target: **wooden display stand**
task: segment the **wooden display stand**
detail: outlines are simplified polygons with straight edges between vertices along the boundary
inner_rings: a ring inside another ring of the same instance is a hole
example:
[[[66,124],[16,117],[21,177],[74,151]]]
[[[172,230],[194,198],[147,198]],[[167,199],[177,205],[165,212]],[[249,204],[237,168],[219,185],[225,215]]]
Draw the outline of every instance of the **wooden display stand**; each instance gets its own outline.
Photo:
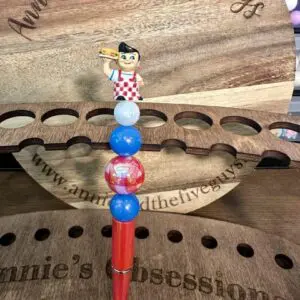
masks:
[[[216,178],[201,184],[197,190],[209,200],[202,202],[202,206],[210,203],[223,193],[220,187],[226,180],[234,177],[245,166],[255,166],[263,157],[272,157],[280,161],[283,166],[299,167],[300,155],[298,145],[281,140],[272,134],[271,130],[277,128],[288,128],[298,132],[300,124],[299,118],[278,114],[257,111],[228,108],[182,105],[140,103],[141,115],[158,116],[162,121],[162,125],[154,128],[145,128],[142,124],[138,126],[143,137],[143,150],[150,151],[159,151],[163,148],[171,146],[179,148],[188,154],[192,154],[197,158],[202,154],[213,156],[217,152],[232,160],[231,166],[227,166]],[[79,143],[90,149],[109,149],[108,144],[109,136],[114,126],[110,124],[99,126],[89,123],[90,119],[96,116],[107,115],[112,115],[115,102],[107,102],[99,103],[89,102],[71,103],[1,105],[3,114],[0,119],[4,123],[7,119],[19,116],[27,116],[31,118],[31,123],[23,127],[12,129],[0,129],[2,136],[2,144],[0,150],[16,152],[22,149],[29,153],[38,146],[44,146],[45,150],[66,150]],[[80,187],[76,182],[68,182],[64,173],[57,173],[37,152],[29,162],[39,168],[42,174],[55,179],[57,188],[61,193],[69,194],[70,198],[62,199],[73,205],[77,202],[78,207],[84,206],[106,208],[111,194],[107,192],[105,196],[93,193]],[[169,200],[159,197],[152,202],[147,196],[142,199],[142,207],[146,210],[167,210],[171,207],[178,212],[188,212],[196,209],[191,199],[183,202],[184,190],[180,190],[177,195],[173,195]],[[164,180],[165,170],[151,168],[148,173],[148,179],[140,191],[142,195],[146,191],[159,192],[159,182]],[[49,118],[61,115],[75,116],[75,121],[71,124],[58,128],[45,123]],[[200,130],[186,128],[179,123],[183,118],[188,118],[205,123],[207,128]],[[183,189],[192,188],[194,183],[182,178],[181,173],[172,178],[173,184],[179,186]],[[246,126],[252,130],[252,135],[245,136],[227,124],[237,124]],[[88,174],[89,178],[94,178],[97,169],[91,169]],[[100,178],[101,187],[105,186],[104,178]],[[201,161],[195,160],[195,164],[201,165]],[[35,147],[27,150],[30,145]]]
[[[79,1],[37,0],[36,4],[23,0],[16,0],[8,2],[0,13],[0,33],[2,42],[0,48],[0,103],[78,102],[85,101],[103,102],[112,100],[112,87],[102,72],[102,62],[97,56],[100,47],[115,47],[123,40],[141,52],[141,73],[146,84],[141,90],[146,103],[160,103],[221,106],[252,109],[286,114],[292,94],[295,71],[295,40],[287,9],[283,0],[250,1],[243,6],[240,1],[233,0],[171,1]],[[209,156],[187,155],[178,148],[170,147],[160,152],[141,152],[138,156],[143,162],[149,177],[140,199],[146,202],[165,200],[169,203],[182,192],[194,194],[188,206],[154,205],[149,209],[181,213],[188,213],[207,205],[218,199],[236,187],[245,177],[253,172],[256,164],[248,160],[240,170],[234,166],[234,156],[215,153]],[[77,144],[65,151],[46,152],[36,146],[14,155],[21,165],[37,182],[56,197],[78,208],[107,208],[108,190],[102,178],[104,164],[114,155],[108,151],[92,150],[85,145]],[[227,175],[217,191],[206,194],[200,188],[223,174]],[[47,120],[47,124],[62,126],[74,121],[76,117],[68,115],[60,115]],[[145,126],[155,126],[162,121],[153,116],[142,116],[141,121]],[[180,123],[192,128],[203,128],[201,120],[182,119]],[[90,119],[91,123],[101,125],[112,121],[112,116],[97,116]],[[55,173],[62,175],[68,183],[65,191],[54,180]],[[4,124],[14,128],[24,121],[24,117],[18,117]],[[49,168],[45,171],[33,161],[37,154]],[[99,205],[84,200],[93,196],[100,197]],[[164,171],[158,179],[157,174],[159,169]],[[78,193],[68,193],[77,189]],[[84,191],[80,197],[80,190]]]
[[[278,237],[266,234],[260,231],[242,226],[203,218],[153,213],[142,213],[138,220],[136,231],[136,244],[135,265],[132,279],[130,299],[219,299],[262,299],[291,300],[300,298],[299,268],[300,254],[300,246]],[[0,218],[2,232],[0,261],[1,271],[1,299],[9,300],[16,299],[111,299],[110,261],[111,249],[111,217],[109,212],[92,210],[67,211],[36,213]]]
[[[110,259],[111,253],[111,216],[107,210],[76,210],[71,208],[106,208],[110,196],[103,180],[103,167],[112,155],[108,146],[109,135],[114,126],[112,114],[116,102],[110,102],[112,95],[111,87],[101,71],[102,65],[96,55],[100,47],[115,47],[123,40],[140,50],[142,57],[142,70],[145,86],[142,90],[145,103],[139,103],[142,115],[138,125],[143,137],[143,149],[138,156],[145,166],[147,179],[139,194],[143,209],[153,212],[141,212],[136,230],[136,252],[130,299],[218,299],[241,300],[300,300],[300,251],[299,240],[300,150],[299,145],[280,140],[271,133],[274,129],[285,128],[300,132],[300,118],[285,116],[292,95],[295,66],[295,46],[293,32],[284,0],[245,1],[217,0],[189,1],[103,1],[13,0],[0,13],[0,32],[2,43],[0,47],[0,102],[5,103],[0,105],[0,153],[11,152],[34,180],[22,173],[0,174],[0,300],[43,299],[111,299]],[[261,159],[269,157],[275,159],[277,163],[291,169],[253,174],[248,184],[242,185],[219,201],[214,202],[237,186],[243,178],[250,174]],[[193,213],[195,217],[170,214],[164,212]]]
[[[242,299],[260,297],[275,299],[291,299],[299,297],[299,283],[297,278],[300,247],[281,238],[238,225],[184,216],[142,213],[136,232],[137,241],[136,261],[131,294],[131,299],[165,299],[171,297],[175,299],[187,299],[203,297],[223,297],[227,299]],[[107,239],[111,236],[110,213],[93,210],[79,210],[21,215],[0,218],[2,231],[1,244],[3,250],[0,255],[2,294],[2,299],[35,298],[76,299],[89,298],[111,299],[111,286],[109,278],[110,244]],[[172,144],[183,148],[187,153],[206,154],[215,150],[228,152],[241,161],[245,159],[258,161],[263,157],[272,156],[289,166],[299,168],[300,150],[298,145],[282,141],[274,137],[270,130],[279,126],[299,130],[300,118],[283,115],[253,111],[200,106],[144,104],[140,105],[141,113],[160,115],[165,121],[160,130],[140,128],[144,138],[143,150],[152,151],[159,151],[162,146]],[[61,104],[38,104],[2,105],[1,121],[20,115],[32,116],[34,120],[30,125],[15,129],[0,129],[2,140],[0,147],[1,152],[14,152],[31,145],[43,145],[46,150],[65,149],[79,142],[87,143],[93,148],[107,148],[110,131],[113,127],[105,126],[97,128],[86,121],[96,114],[111,112],[114,103],[84,104],[59,103]],[[77,124],[62,127],[59,131],[42,123],[46,119],[61,112],[75,115],[78,119]],[[175,122],[186,115],[206,121],[212,128],[202,132],[181,128]],[[257,131],[257,135],[239,137],[223,128],[227,120],[245,123]],[[163,286],[163,293],[159,292]]]

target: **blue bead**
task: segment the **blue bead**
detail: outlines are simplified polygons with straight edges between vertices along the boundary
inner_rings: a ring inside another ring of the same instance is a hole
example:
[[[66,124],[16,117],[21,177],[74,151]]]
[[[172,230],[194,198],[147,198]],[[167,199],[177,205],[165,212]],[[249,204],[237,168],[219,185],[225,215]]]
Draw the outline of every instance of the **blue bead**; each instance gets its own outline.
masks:
[[[140,111],[138,106],[135,102],[131,101],[120,101],[116,106],[114,110],[114,116],[116,120],[120,125],[127,126],[131,126],[133,125],[139,120],[140,116]]]
[[[139,201],[135,194],[126,194],[128,195],[115,194],[112,198],[109,204],[111,213],[114,218],[118,221],[123,222],[127,222],[132,220],[137,217],[139,213],[140,207]]]
[[[119,126],[112,131],[109,142],[111,149],[120,156],[131,156],[138,152],[141,147],[142,143],[142,137],[140,132],[135,127],[129,126]]]

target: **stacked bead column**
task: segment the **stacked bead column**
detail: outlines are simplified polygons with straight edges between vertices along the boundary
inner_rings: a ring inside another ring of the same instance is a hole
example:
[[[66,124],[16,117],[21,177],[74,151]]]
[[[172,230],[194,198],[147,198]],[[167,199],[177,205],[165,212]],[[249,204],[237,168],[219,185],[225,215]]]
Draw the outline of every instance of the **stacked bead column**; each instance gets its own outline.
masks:
[[[142,138],[138,129],[133,126],[139,120],[140,112],[138,105],[134,102],[130,101],[122,101],[116,105],[114,112],[114,116],[119,126],[112,131],[109,142],[112,150],[118,155],[109,161],[105,169],[105,179],[110,189],[116,193],[112,198],[109,205],[112,216],[112,267],[113,289],[113,300],[127,300],[133,265],[134,251],[135,219],[139,213],[140,209],[140,203],[135,193],[143,183],[145,175],[143,166],[133,155],[138,152],[142,144]]]

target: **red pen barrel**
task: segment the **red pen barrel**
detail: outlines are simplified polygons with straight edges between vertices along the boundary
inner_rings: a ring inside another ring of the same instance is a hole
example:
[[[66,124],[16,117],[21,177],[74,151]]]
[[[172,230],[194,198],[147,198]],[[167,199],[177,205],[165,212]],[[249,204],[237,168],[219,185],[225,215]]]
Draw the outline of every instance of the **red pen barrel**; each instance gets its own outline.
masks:
[[[127,300],[133,265],[134,251],[135,224],[135,220],[128,222],[119,222],[113,218],[112,223],[112,262],[113,296],[113,300]]]
[[[113,218],[112,225],[112,267],[117,270],[121,271],[125,271],[132,268],[133,264],[134,252],[134,247],[135,225],[135,220],[128,222],[119,222]]]
[[[112,274],[113,286],[113,300],[127,300],[128,298],[130,284],[131,280],[132,273],[130,270],[130,272],[123,274],[113,272]]]

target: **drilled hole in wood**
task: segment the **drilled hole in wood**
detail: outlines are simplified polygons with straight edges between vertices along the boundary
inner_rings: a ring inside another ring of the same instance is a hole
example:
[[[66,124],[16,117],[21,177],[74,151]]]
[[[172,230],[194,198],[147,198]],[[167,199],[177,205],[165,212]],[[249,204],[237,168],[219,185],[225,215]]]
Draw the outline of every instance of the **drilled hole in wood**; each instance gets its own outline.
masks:
[[[23,140],[19,145],[19,149],[21,150],[26,147],[37,145],[43,146],[44,144],[43,140],[38,138],[28,138],[30,139]]]
[[[168,232],[167,236],[170,241],[174,243],[179,243],[183,240],[183,236],[181,232],[176,230],[172,230]]]
[[[248,258],[252,257],[254,255],[254,251],[252,247],[250,245],[243,243],[242,243],[238,245],[237,248],[238,253],[242,256]]]
[[[86,119],[89,124],[92,124],[98,126],[113,126],[117,124],[117,123],[114,117],[114,110],[109,108],[102,108],[100,109],[96,109],[92,111],[91,111],[86,115]]]
[[[291,161],[289,157],[285,154],[278,151],[275,151],[271,150],[269,151],[265,151],[262,156],[262,160],[260,162],[257,166],[259,168],[288,168],[290,164]]]
[[[78,143],[73,144],[70,146],[68,148],[66,154],[67,152],[68,157],[72,158],[76,158],[83,157],[91,156],[92,152],[93,151],[91,146],[89,144],[85,143],[78,142]]]
[[[174,122],[175,120],[176,124],[186,129],[193,130],[205,130],[209,129],[212,125],[213,123],[212,119],[208,116],[204,114],[197,112],[181,112],[174,117]]]
[[[300,133],[300,127],[299,125],[286,122],[277,122],[270,125],[269,128],[272,134],[279,138],[279,139],[291,142],[298,140],[297,137],[299,137]]]
[[[236,157],[237,152],[235,148],[230,145],[224,144],[222,144],[218,143],[220,144],[215,144],[211,146],[210,151],[210,153],[215,152],[215,153],[226,152],[230,154],[231,156]]]
[[[215,249],[218,245],[217,241],[214,237],[210,236],[206,235],[208,236],[203,236],[201,240],[202,244],[205,248],[211,249]]]
[[[59,126],[68,125],[74,123],[79,117],[79,113],[76,111],[72,109],[66,108],[57,108],[59,109],[54,109],[45,113],[41,118],[41,120],[45,125],[52,126]]]
[[[166,115],[163,113],[159,111],[150,109],[142,109],[140,112],[140,118],[137,123],[136,125],[142,127],[151,128],[163,126],[167,121],[168,120]]]
[[[171,139],[170,140],[166,140],[162,142],[162,148],[173,148],[174,150],[174,147],[179,148],[185,151],[187,147],[186,146],[185,142],[181,141],[182,140]]]
[[[68,232],[69,237],[73,238],[77,238],[81,236],[83,233],[83,228],[80,226],[74,226],[70,228]]]
[[[47,239],[48,239],[49,235],[50,237],[50,233],[49,229],[45,228],[40,228],[42,229],[38,229],[35,234],[34,236],[37,241],[43,241]]]
[[[71,138],[67,143],[67,147],[70,147],[77,144],[84,144],[91,145],[91,141],[88,137],[82,136],[78,136]]]
[[[16,239],[16,235],[13,233],[7,233],[3,235],[0,239],[0,245],[4,246],[8,246],[12,244]]]
[[[293,261],[287,256],[283,254],[279,254],[275,256],[275,260],[278,266],[279,266],[284,269],[292,269],[293,267]]]
[[[111,225],[108,225],[104,226],[101,230],[102,237],[103,236],[109,238],[113,237],[112,236],[112,227]]]
[[[226,166],[230,166],[230,165],[235,163],[236,158],[235,156],[235,152],[232,150],[228,152],[229,151],[220,150],[220,149],[218,150],[211,150],[209,153],[208,157],[213,160],[222,165]]]
[[[20,128],[30,124],[35,120],[35,115],[33,112],[26,110],[16,110],[14,111],[6,112],[0,116],[0,127],[5,128]]]
[[[245,136],[252,136],[257,134],[261,131],[261,127],[258,123],[253,120],[244,117],[236,116],[230,116],[222,119],[220,122],[221,125],[224,130],[231,132],[238,135]]]
[[[146,239],[149,235],[149,230],[145,227],[137,227],[135,230],[135,237],[139,239]]]

